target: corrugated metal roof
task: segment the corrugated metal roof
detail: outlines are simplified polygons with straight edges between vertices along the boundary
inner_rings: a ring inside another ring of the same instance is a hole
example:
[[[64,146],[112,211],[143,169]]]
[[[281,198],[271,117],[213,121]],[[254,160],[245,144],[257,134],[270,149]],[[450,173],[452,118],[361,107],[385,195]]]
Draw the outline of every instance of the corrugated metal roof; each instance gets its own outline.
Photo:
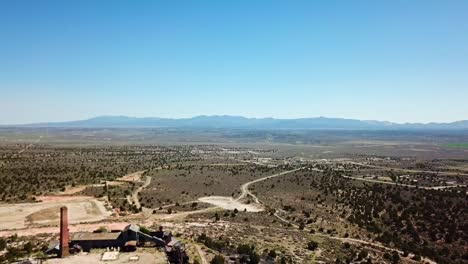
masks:
[[[126,226],[124,230],[125,231],[131,230],[131,231],[135,232],[139,232],[140,228],[139,226],[134,224],[129,224],[131,225]]]
[[[71,240],[74,241],[94,240],[115,240],[120,236],[121,232],[103,232],[99,233],[83,232],[79,232],[77,233],[73,233],[71,236]]]

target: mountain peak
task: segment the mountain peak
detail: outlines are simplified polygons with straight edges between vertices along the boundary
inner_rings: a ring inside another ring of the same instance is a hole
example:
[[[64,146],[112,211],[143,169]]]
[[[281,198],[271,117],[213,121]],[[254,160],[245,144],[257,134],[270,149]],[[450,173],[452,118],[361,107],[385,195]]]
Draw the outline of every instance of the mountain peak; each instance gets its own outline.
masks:
[[[395,129],[399,130],[408,129],[468,129],[468,121],[464,120],[448,123],[411,123],[399,124],[386,121],[366,120],[339,118],[332,118],[320,116],[313,118],[281,119],[271,118],[249,118],[241,116],[219,115],[201,115],[190,118],[177,118],[138,117],[103,115],[84,120],[66,122],[31,124],[22,126],[74,127],[144,127],[155,128],[159,127],[176,128],[218,128],[261,129],[331,129],[354,130],[382,130]]]

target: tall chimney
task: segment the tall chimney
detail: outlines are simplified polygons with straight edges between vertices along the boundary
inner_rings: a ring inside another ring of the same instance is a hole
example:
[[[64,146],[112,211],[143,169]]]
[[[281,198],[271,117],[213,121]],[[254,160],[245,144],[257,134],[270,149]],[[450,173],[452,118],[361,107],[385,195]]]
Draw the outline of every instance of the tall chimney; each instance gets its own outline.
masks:
[[[60,214],[61,218],[60,223],[60,258],[64,258],[68,256],[69,256],[69,239],[68,224],[68,220],[67,207],[61,207],[60,210]]]

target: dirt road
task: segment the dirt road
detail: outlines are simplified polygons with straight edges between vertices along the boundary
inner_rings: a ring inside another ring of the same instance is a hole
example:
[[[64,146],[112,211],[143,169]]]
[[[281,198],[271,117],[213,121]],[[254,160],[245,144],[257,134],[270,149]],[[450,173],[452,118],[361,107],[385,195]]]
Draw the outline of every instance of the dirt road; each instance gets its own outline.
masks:
[[[228,210],[232,210],[235,208],[241,209],[246,207],[247,211],[256,212],[262,211],[262,209],[255,205],[242,203],[241,200],[245,198],[249,195],[253,198],[257,205],[261,204],[256,196],[250,192],[249,187],[252,184],[263,181],[269,179],[281,176],[303,169],[303,167],[287,171],[264,177],[245,183],[241,187],[241,195],[235,199],[231,197],[218,196],[214,196],[202,197],[197,200],[214,205],[215,206],[207,208],[191,211],[181,212],[173,214],[155,215],[152,216],[153,218],[166,220],[173,219],[177,219],[185,217],[189,215],[200,213],[204,213],[218,210],[220,208]]]
[[[405,184],[394,182],[380,180],[370,179],[355,177],[344,175],[340,177],[356,180],[374,183],[378,183],[385,184],[394,185],[412,188],[417,188],[429,190],[438,190],[452,188],[461,187],[465,187],[468,185],[461,185],[441,186],[421,186]]]
[[[277,165],[273,165],[260,162],[247,160],[236,159],[237,161],[248,164],[253,164],[261,166],[272,167],[277,167]]]
[[[337,237],[325,234],[315,234],[315,235],[332,239],[339,240],[343,242],[363,244],[364,245],[373,246],[384,250],[391,251],[396,251],[403,255],[403,251],[393,248],[387,247],[379,243],[373,242],[352,238],[347,238]],[[257,204],[261,204],[261,201],[254,195],[249,191],[248,187],[252,184],[269,179],[287,174],[296,171],[303,169],[304,167],[280,173],[270,176],[265,177],[246,183],[241,187],[243,193],[237,198],[240,199],[244,198],[248,195],[252,196]],[[275,210],[274,216],[283,222],[289,224],[295,228],[299,228],[299,226],[293,222],[289,221],[282,217],[278,214],[278,210]],[[432,264],[437,264],[437,263],[427,258],[423,258],[424,262]],[[306,232],[310,232],[311,231],[307,228],[302,229]]]
[[[219,196],[211,196],[207,197],[203,197],[198,199],[198,201],[205,203],[211,204],[224,209],[229,210],[233,210],[235,209],[240,210],[244,210],[248,212],[259,212],[265,210],[259,204],[251,203],[252,204],[247,204],[240,201],[231,197]]]
[[[235,199],[228,197],[220,197],[223,199],[229,198],[238,202],[250,195],[254,200],[256,204],[263,204],[248,188],[253,184],[270,179],[286,175],[290,173],[304,169],[304,167],[295,169],[264,177],[245,183],[241,187],[241,195]],[[208,208],[172,214],[153,215],[147,219],[147,221],[162,220],[171,220],[185,217],[192,214],[203,213],[214,211],[220,208],[222,206],[215,206]],[[352,238],[347,238],[337,237],[325,234],[315,234],[315,235],[350,243],[356,243],[371,246],[389,251],[396,251],[402,253],[400,250],[387,247],[379,243]],[[104,223],[100,223],[98,224],[80,224],[70,225],[71,232],[78,231],[88,230],[92,231]],[[134,191],[132,198],[136,206],[140,207],[141,205],[138,199],[138,194],[151,183],[151,177],[147,176],[144,184]],[[44,233],[55,233],[58,231],[57,227],[52,227],[48,228],[33,228],[20,230],[30,234],[37,232]],[[274,216],[281,221],[297,228],[300,228],[296,224],[287,220],[279,215],[277,209],[274,214]],[[202,263],[207,263],[200,248],[196,246],[202,260]],[[433,260],[425,259],[423,260],[432,264],[436,264]],[[126,225],[127,223],[122,222],[120,223],[113,223],[117,225]],[[6,230],[2,233],[6,234],[12,232]],[[309,231],[306,227],[304,231],[308,232]],[[1,230],[0,235],[2,235]],[[24,219],[23,215],[22,219]]]
[[[42,138],[42,136],[39,137],[39,138],[32,143],[31,143],[24,148],[20,150],[17,154],[18,155],[22,154],[25,151],[31,147],[35,144],[39,143]]]
[[[260,202],[256,196],[250,192],[249,187],[251,185],[255,183],[271,179],[277,177],[300,170],[304,169],[304,167],[302,167],[297,169],[286,171],[285,171],[272,175],[268,176],[258,179],[248,182],[244,183],[241,187],[241,195],[235,200],[239,200],[238,201],[243,199],[250,195],[255,201],[256,203],[260,204]]]
[[[33,233],[37,230],[41,230],[45,226],[54,226],[58,224],[59,218],[60,207],[64,206],[68,206],[70,224],[75,224],[105,221],[113,213],[107,209],[104,200],[86,196],[69,196],[85,189],[87,186],[103,186],[103,184],[92,184],[86,185],[71,187],[64,191],[53,195],[36,197],[38,203],[30,203],[4,204],[0,205],[0,230],[6,231],[9,230],[21,230],[27,228],[26,233]],[[124,181],[135,181],[140,179],[144,171],[140,171],[123,176],[114,181],[106,182],[110,185],[115,184],[123,184]],[[151,178],[147,177],[145,183],[127,198],[134,201],[137,206],[141,206],[138,199],[139,193],[151,183]],[[28,148],[27,146],[23,151]]]
[[[138,172],[131,173],[121,177],[115,179],[115,181],[131,182],[140,181],[142,176],[145,171],[136,171]]]
[[[382,166],[374,165],[367,164],[349,161],[348,164],[351,164],[365,167],[383,169],[383,170],[392,171],[396,171],[414,173],[422,173],[435,174],[439,174],[455,176],[459,175],[464,176],[468,176],[468,174],[464,173],[452,172],[439,172],[435,171],[415,170],[411,169],[395,168]]]
[[[192,211],[187,211],[169,214],[154,214],[150,216],[151,219],[156,220],[169,220],[182,219],[190,215],[210,212],[215,211],[220,209],[220,207],[214,206],[213,207],[203,208],[205,209],[200,209]]]
[[[257,197],[250,192],[249,187],[250,185],[273,178],[281,176],[300,170],[304,169],[304,167],[300,167],[302,168],[299,168],[283,172],[268,176],[251,181],[246,183],[241,186],[241,194],[236,200],[238,201],[245,198],[250,195],[258,205],[260,202]]]
[[[49,197],[41,197],[42,202],[36,203],[4,204],[0,205],[0,230],[28,228],[32,226],[55,225],[59,223],[59,217],[60,207],[65,206],[68,208],[69,214],[69,223],[94,222],[103,220],[112,214],[105,208],[105,202],[92,197],[83,196],[63,197],[47,196]]]
[[[208,264],[208,262],[206,258],[205,254],[198,244],[194,244],[195,248],[197,251],[198,255],[199,255],[201,260],[201,264]]]
[[[390,251],[396,251],[400,254],[403,254],[404,252],[398,249],[392,248],[385,246],[380,243],[376,242],[372,242],[354,238],[347,238],[332,236],[327,234],[315,233],[314,236],[324,237],[329,239],[338,240],[342,242],[347,242],[353,244],[358,244],[375,247],[383,250]],[[275,217],[284,223],[288,224],[298,229],[300,229],[298,225],[292,222],[287,220],[279,215],[278,214],[278,209],[274,214]],[[437,264],[436,262],[431,260],[427,258],[423,258],[423,263]],[[309,233],[311,229],[305,228],[302,230]],[[407,258],[411,258],[415,254],[410,254]]]
[[[461,185],[439,186],[422,186],[406,184],[394,182],[380,180],[372,179],[368,179],[364,178],[354,177],[347,175],[341,175],[341,177],[349,179],[368,182],[400,186],[412,188],[417,188],[429,190],[441,190],[451,188],[464,187],[468,186],[468,185]],[[360,163],[352,162],[348,162],[348,163],[367,167],[378,168],[390,171],[402,171],[407,172],[430,173],[435,173],[437,172],[425,171],[409,170],[405,169],[391,168],[381,166],[369,165]],[[449,172],[448,173],[444,173],[442,174],[453,175],[451,174],[453,173]],[[314,170],[318,171],[323,172],[323,170],[315,169]],[[465,175],[463,174],[453,174],[456,175]]]
[[[135,190],[132,194],[132,199],[135,206],[137,206],[137,208],[140,208],[141,206],[140,202],[138,198],[139,193],[144,189],[150,185],[152,177],[146,176],[146,178],[144,184]]]
[[[263,209],[260,202],[256,196],[249,191],[249,186],[256,183],[290,173],[303,169],[304,168],[298,168],[268,176],[257,179],[243,184],[240,188],[241,192],[240,196],[234,199],[232,197],[218,196],[214,196],[202,197],[198,199],[198,201],[214,205],[216,209],[217,208],[222,208],[228,210],[232,210],[236,208],[241,210],[245,210],[251,212],[258,212],[263,211]],[[247,204],[241,201],[241,200],[249,196],[251,196],[254,200],[255,204]]]

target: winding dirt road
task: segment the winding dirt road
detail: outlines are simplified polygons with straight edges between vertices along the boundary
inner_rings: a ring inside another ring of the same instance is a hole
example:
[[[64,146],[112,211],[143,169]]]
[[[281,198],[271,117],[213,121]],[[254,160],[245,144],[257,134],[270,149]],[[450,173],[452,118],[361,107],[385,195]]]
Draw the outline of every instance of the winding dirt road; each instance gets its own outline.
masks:
[[[429,190],[440,190],[444,189],[461,187],[465,187],[468,185],[460,185],[440,186],[422,186],[412,185],[394,182],[380,180],[370,179],[355,177],[344,175],[341,176],[341,177],[354,180],[363,181],[367,182],[384,184],[400,186],[412,188],[417,188]]]
[[[464,187],[468,186],[467,184],[461,185],[436,186],[422,186],[406,184],[394,182],[379,180],[373,179],[369,179],[357,177],[353,177],[348,175],[341,175],[340,177],[346,178],[348,179],[368,182],[375,183],[385,184],[399,186],[413,188],[417,188],[429,190],[440,190],[447,189],[451,188]],[[360,163],[352,162],[348,162],[348,164],[352,164],[362,166],[383,169],[389,171],[401,171],[408,172],[427,173],[425,172],[432,173],[437,173],[435,172],[425,171],[411,170],[394,168],[390,168],[381,166],[369,165]],[[454,174],[455,175],[466,175],[464,174],[455,174],[452,172],[443,173],[443,174],[450,175]],[[313,170],[323,172],[323,170],[317,169]]]
[[[384,246],[380,243],[372,242],[367,241],[353,238],[346,238],[333,236],[325,234],[314,234],[317,236],[325,237],[330,239],[339,240],[343,242],[354,243],[370,246],[376,247],[384,250],[391,251],[396,251],[403,255],[403,251],[397,249]],[[252,184],[283,175],[304,169],[304,167],[296,169],[261,178],[244,184],[241,186],[242,194],[237,199],[241,199],[246,197],[248,194],[252,197],[257,204],[262,204],[260,200],[255,195],[250,192],[249,187]],[[273,215],[281,221],[299,229],[298,225],[292,222],[287,220],[279,215],[278,214],[278,210],[275,210],[275,213]],[[437,264],[437,263],[427,258],[423,258],[424,263]],[[307,228],[302,229],[307,232],[311,231]],[[411,257],[412,255],[408,256]]]
[[[452,172],[444,172],[432,171],[418,170],[399,168],[395,168],[382,166],[366,164],[362,163],[350,161],[346,163],[364,167],[375,168],[381,169],[389,171],[396,171],[414,173],[419,173],[438,174],[456,176],[460,175],[461,176],[468,176],[468,174],[464,173]]]
[[[273,178],[281,176],[300,170],[304,169],[306,167],[302,167],[300,168],[299,168],[283,172],[268,176],[261,178],[245,183],[241,186],[241,195],[237,198],[235,199],[238,201],[247,197],[247,196],[251,196],[255,201],[257,204],[261,204],[257,197],[253,194],[250,192],[249,187],[250,185]]]
[[[241,192],[240,196],[233,200],[239,201],[249,196],[251,196],[256,204],[262,205],[262,202],[248,189],[251,185],[256,183],[277,177],[283,176],[303,169],[306,167],[301,167],[295,169],[260,178],[243,184],[240,188]],[[186,217],[186,216],[199,213],[204,213],[217,210],[222,207],[216,206],[197,210],[163,215],[152,215],[148,220],[167,220]],[[395,250],[400,253],[403,252],[394,248],[387,247],[379,243],[352,238],[347,238],[337,237],[325,234],[316,234],[314,235],[351,243],[356,243],[376,247],[384,250],[391,251]],[[151,183],[151,177],[147,176],[146,177],[145,183],[133,192],[131,196],[134,203],[137,207],[141,207],[138,197],[139,193]],[[38,233],[54,233],[58,232],[58,228],[55,227],[51,228],[31,228],[32,230],[19,230],[29,232],[34,231]],[[290,225],[296,228],[300,227],[294,223],[287,220],[278,214],[279,210],[275,209],[274,216],[281,221]],[[199,253],[203,263],[207,263],[203,257],[203,253],[200,248],[196,246],[196,248]],[[86,226],[87,224],[77,224],[73,226],[79,230]],[[98,225],[103,225],[106,221],[97,224],[89,225],[90,230]],[[437,263],[429,259],[425,258],[424,261],[433,264]],[[310,231],[306,227],[303,231]],[[112,224],[124,224],[115,222]],[[346,176],[347,177],[355,179],[354,177]],[[436,187],[429,187],[432,188],[439,188],[440,186]],[[370,179],[362,179],[365,180],[370,181]],[[388,184],[392,182],[384,182]],[[19,231],[18,229],[13,232]]]
[[[214,207],[209,208],[221,208],[226,210],[241,209],[251,212],[259,212],[264,210],[264,209],[257,197],[249,190],[249,186],[256,183],[273,178],[277,177],[303,169],[304,168],[295,169],[267,176],[245,183],[240,187],[241,193],[237,198],[235,198],[224,196],[212,196],[202,197],[198,199],[198,201],[209,204],[214,205]],[[248,196],[252,197],[256,203],[252,204],[249,204],[242,201],[244,199],[248,197]]]
[[[132,199],[135,206],[137,206],[137,208],[140,208],[141,206],[140,202],[138,198],[139,193],[144,189],[150,185],[152,178],[150,176],[146,176],[146,178],[144,184],[135,190],[132,194]]]
[[[323,237],[331,239],[338,240],[342,242],[347,242],[353,244],[358,244],[375,247],[383,250],[390,251],[396,251],[400,254],[403,254],[404,252],[398,249],[388,247],[376,242],[371,242],[359,239],[353,238],[346,238],[333,236],[325,234],[317,233],[313,234],[316,236]],[[284,223],[288,224],[298,229],[300,229],[298,225],[292,222],[287,220],[279,215],[278,214],[278,210],[276,210],[274,214],[275,217]],[[427,258],[422,259],[424,263],[437,264],[436,262],[431,260]],[[310,232],[310,229],[304,227],[303,231],[308,232]],[[414,256],[414,254],[411,254],[407,257],[410,258]]]

